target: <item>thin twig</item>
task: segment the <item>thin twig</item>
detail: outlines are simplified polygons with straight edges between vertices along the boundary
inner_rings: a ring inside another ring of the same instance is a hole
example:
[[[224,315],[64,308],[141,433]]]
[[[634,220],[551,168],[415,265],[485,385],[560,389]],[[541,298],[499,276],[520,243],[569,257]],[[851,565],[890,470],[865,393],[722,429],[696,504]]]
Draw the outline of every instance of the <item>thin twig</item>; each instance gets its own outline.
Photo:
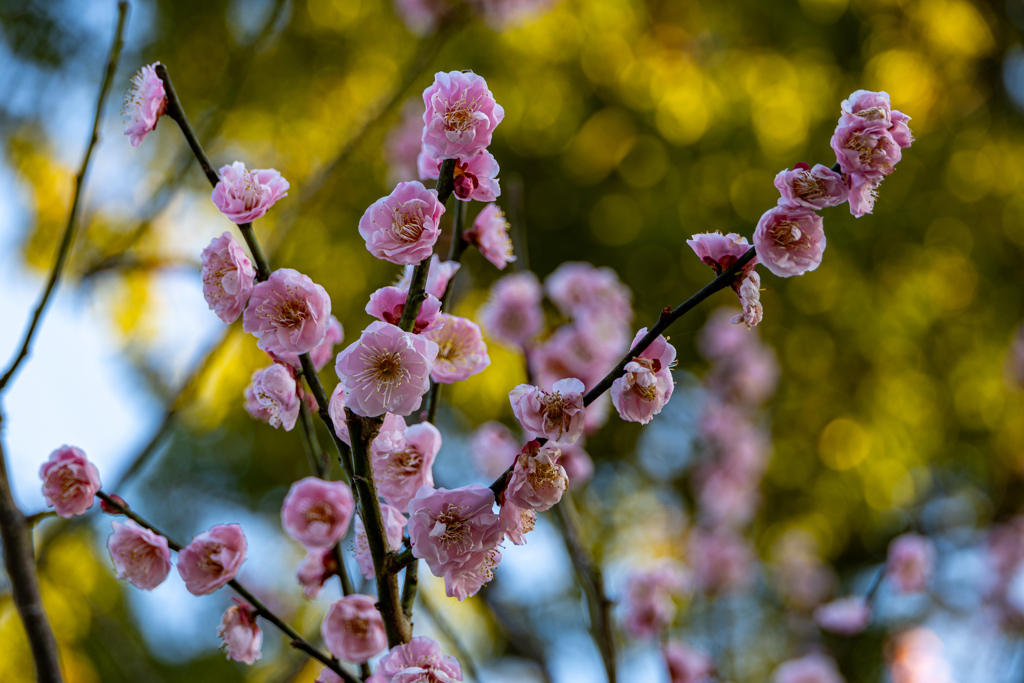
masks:
[[[420,593],[420,600],[421,604],[428,616],[446,640],[451,644],[462,667],[477,683],[483,683],[483,679],[480,674],[474,660],[470,655],[467,649],[446,619],[442,615],[426,593]]]

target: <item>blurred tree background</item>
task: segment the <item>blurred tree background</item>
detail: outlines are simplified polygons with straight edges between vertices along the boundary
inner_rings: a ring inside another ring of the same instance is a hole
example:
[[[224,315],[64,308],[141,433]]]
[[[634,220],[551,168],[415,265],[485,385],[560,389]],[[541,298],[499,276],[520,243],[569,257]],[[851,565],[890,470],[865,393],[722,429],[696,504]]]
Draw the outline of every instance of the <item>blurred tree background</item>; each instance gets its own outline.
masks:
[[[797,162],[833,163],[829,142],[843,98],[858,88],[890,92],[893,106],[911,115],[917,141],[882,188],[874,214],[857,220],[840,208],[825,212],[828,249],[818,271],[786,282],[765,274],[763,339],[777,353],[782,381],[769,408],[773,453],[751,539],[767,563],[777,540],[791,528],[809,531],[849,591],[862,585],[863,569],[882,561],[890,538],[931,518],[957,548],[978,540],[978,530],[1019,511],[1024,425],[1021,398],[1004,379],[1005,352],[1024,313],[1024,125],[1024,3],[1019,0],[565,0],[521,26],[498,31],[460,9],[434,36],[412,35],[388,0],[157,0],[137,3],[115,90],[126,90],[131,72],[157,59],[166,65],[216,167],[240,159],[251,167],[276,168],[293,184],[290,196],[256,226],[276,265],[297,268],[327,288],[349,344],[370,320],[362,310],[370,293],[398,276],[391,266],[368,255],[355,228],[365,207],[391,190],[383,143],[407,99],[415,102],[436,71],[470,69],[485,77],[506,114],[491,149],[501,166],[502,204],[528,245],[528,264],[542,278],[568,259],[611,266],[633,291],[637,329],[708,282],[711,274],[684,242],[692,233],[717,230],[747,235],[777,197],[772,177]],[[265,359],[241,329],[187,328],[208,314],[199,292],[198,251],[229,227],[207,199],[209,189],[173,124],[165,120],[138,151],[121,137],[112,105],[65,288],[101,318],[126,359],[150,425],[174,408],[165,436],[117,493],[178,539],[236,518],[265,536],[274,556],[251,555],[246,568],[283,613],[315,635],[328,598],[306,604],[292,576],[301,551],[281,535],[277,514],[290,482],[308,474],[299,437],[251,420],[242,408],[242,389]],[[73,683],[136,681],[312,681],[316,670],[267,630],[264,661],[250,668],[230,663],[217,651],[216,626],[228,596],[195,599],[172,587],[148,596],[114,580],[104,546],[109,519],[42,524],[37,532],[45,596]],[[3,226],[27,277],[43,277],[62,228],[84,131],[114,16],[113,1],[1,1],[0,108],[4,177],[15,182],[22,220]],[[538,563],[538,573],[516,578],[524,563],[503,563],[487,596],[456,604],[431,580],[424,588],[494,680],[602,680],[561,544],[545,522],[523,556]],[[644,464],[644,427],[614,419],[587,445],[598,474],[578,497],[589,543],[605,566],[613,595],[623,566],[658,555],[685,558],[683,534],[691,504],[685,477],[661,477]],[[435,471],[442,486],[483,480],[465,454],[468,434],[485,419],[513,422],[506,392],[525,378],[520,357],[494,344],[490,369],[447,392],[439,421],[446,440]],[[763,596],[734,604],[734,618],[772,627],[738,634],[731,671],[734,681],[764,681],[771,666],[793,654],[782,611]],[[679,352],[675,409],[659,418],[692,433],[706,364],[696,350],[697,333],[717,306],[736,302],[724,292],[677,323],[670,335]],[[0,681],[31,680],[30,659],[10,597],[0,593]],[[472,251],[459,278],[456,313],[473,317],[499,273]],[[883,633],[835,651],[849,681],[881,681]],[[621,641],[628,681],[664,680],[651,654]],[[683,467],[692,450],[684,438],[665,457]],[[686,616],[698,633],[707,615],[695,602]],[[41,462],[53,445],[11,457]],[[6,427],[46,432],[43,418]],[[69,375],[62,391],[90,393]],[[113,484],[134,454],[103,478]],[[422,614],[416,630],[437,633]],[[2,323],[20,332],[21,313]]]

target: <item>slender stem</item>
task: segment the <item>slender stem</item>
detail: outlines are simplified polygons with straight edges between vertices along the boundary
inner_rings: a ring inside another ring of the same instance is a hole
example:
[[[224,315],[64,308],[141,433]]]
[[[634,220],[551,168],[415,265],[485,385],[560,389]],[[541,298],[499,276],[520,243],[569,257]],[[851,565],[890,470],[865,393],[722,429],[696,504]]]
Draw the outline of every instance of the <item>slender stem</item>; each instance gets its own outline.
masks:
[[[173,119],[178,125],[211,186],[216,187],[220,179],[197,137],[184,111],[173,84],[169,76],[166,66],[158,63],[155,68],[156,73],[163,82],[167,99],[166,115]]]
[[[425,592],[419,596],[421,603],[426,613],[442,635],[452,646],[463,669],[467,671],[473,680],[479,683],[483,681],[475,662],[447,619],[443,616]]]
[[[871,584],[865,596],[865,603],[869,608],[872,607],[886,574],[886,567],[884,564],[878,571]]]
[[[271,276],[271,270],[267,259],[256,237],[251,223],[245,223],[238,226],[241,233],[244,238],[256,265],[257,273],[257,280],[261,282],[266,281]]]
[[[118,3],[118,19],[113,42],[107,61],[97,100],[92,129],[80,167],[75,179],[75,187],[61,240],[57,248],[55,260],[51,269],[46,286],[32,316],[31,321],[26,331],[18,354],[0,379],[0,393],[4,390],[30,352],[32,341],[53,293],[58,285],[77,233],[82,195],[94,148],[100,138],[100,127],[104,107],[117,66],[123,44],[123,35],[128,19],[130,4],[125,0]]]
[[[332,418],[329,413],[329,402],[315,367],[308,353],[299,356],[304,377],[317,403],[319,416],[326,426],[338,451],[340,463],[350,482],[353,482],[354,472],[351,450],[347,444],[337,435]]]
[[[25,519],[26,524],[30,529],[37,525],[41,520],[57,517],[57,513],[53,510],[46,510],[29,515]]]
[[[408,620],[412,620],[413,614],[413,610],[418,588],[418,575],[419,561],[415,558],[411,558],[411,549],[408,550],[411,559],[405,567],[405,572],[401,600],[403,612]],[[405,553],[403,552],[396,561],[396,563],[400,562],[404,559]]]

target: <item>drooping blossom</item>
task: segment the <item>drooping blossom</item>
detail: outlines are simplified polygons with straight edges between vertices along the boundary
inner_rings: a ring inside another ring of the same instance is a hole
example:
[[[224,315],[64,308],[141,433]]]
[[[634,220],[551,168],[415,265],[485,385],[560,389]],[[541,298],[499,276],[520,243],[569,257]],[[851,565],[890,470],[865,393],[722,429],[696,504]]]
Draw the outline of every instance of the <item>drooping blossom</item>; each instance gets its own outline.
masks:
[[[593,476],[595,467],[592,458],[583,448],[583,443],[582,439],[570,444],[560,444],[561,453],[559,463],[565,471],[568,478],[570,490],[575,491],[582,489]],[[590,410],[588,407],[588,415]]]
[[[914,138],[908,124],[911,119],[911,117],[898,110],[893,110],[891,113],[892,127],[888,130],[895,142],[902,148],[908,148],[912,146]]]
[[[751,271],[739,282],[738,295],[743,309],[742,313],[735,316],[730,320],[734,324],[744,324],[749,331],[762,320],[763,310],[760,301],[760,287],[761,283],[759,274],[755,271]]]
[[[690,532],[688,543],[688,559],[693,572],[696,587],[704,594],[715,595],[734,592],[745,588],[752,582],[755,557],[754,550],[745,538],[726,528],[709,529],[697,528]]]
[[[431,255],[425,290],[428,294],[438,299],[443,298],[447,285],[461,267],[461,263],[454,261],[441,262],[438,254]],[[395,286],[408,291],[411,284],[414,266],[406,266],[402,276]]]
[[[901,634],[896,638],[890,654],[890,675],[892,683],[954,683],[952,669],[944,654],[944,644],[936,633],[926,628],[917,627]]]
[[[886,570],[887,575],[901,593],[909,593],[919,592],[927,588],[934,566],[936,552],[934,543],[926,537],[912,532],[895,538],[889,546]]]
[[[850,186],[849,203],[852,216],[859,217],[872,213],[877,196],[878,188],[885,177],[880,174],[851,174],[849,178]]]
[[[488,488],[478,483],[452,490],[422,487],[410,504],[408,530],[414,556],[425,561],[434,576],[445,578],[448,597],[455,597],[451,587],[467,572],[475,572],[492,558],[490,552],[503,537],[499,516],[493,512],[494,493]]]
[[[224,232],[221,236],[214,239],[202,252],[202,266],[201,271],[204,297],[209,307],[224,323],[233,323],[241,314],[252,292],[256,272],[251,262],[241,247],[229,232]]]
[[[498,178],[499,166],[491,153],[485,150],[470,159],[457,159],[453,174],[454,195],[461,201],[493,202],[501,193]],[[440,176],[440,167],[443,162],[431,157],[424,151],[420,153],[417,160],[418,172],[421,178],[436,179]]]
[[[614,270],[607,267],[596,267],[589,263],[581,262],[567,262],[562,264],[545,279],[545,287],[549,297],[565,315],[574,318],[587,318],[591,317],[608,318],[627,326],[631,323],[633,316],[631,302],[632,296],[628,288],[622,284]]]
[[[149,133],[155,130],[158,120],[166,111],[167,99],[163,82],[156,73],[155,68],[160,62],[145,66],[133,76],[131,86],[124,99],[122,114],[127,120],[124,134],[129,136],[130,144],[137,148]]]
[[[777,174],[774,181],[775,186],[780,192],[779,206],[799,206],[811,209],[821,209],[837,206],[847,201],[849,190],[842,175],[819,163],[812,168],[807,163],[797,163],[792,170],[784,169]]]
[[[170,552],[166,538],[138,525],[129,519],[124,523],[116,521],[112,522],[113,532],[108,539],[107,547],[116,571],[116,578],[126,580],[138,588],[151,591],[166,579],[171,569]]]
[[[220,212],[236,224],[250,223],[263,216],[279,200],[287,195],[290,184],[279,172],[273,169],[259,169],[247,170],[243,162],[237,161],[231,165],[223,166],[219,172],[220,179],[211,194],[211,199]]]
[[[406,102],[402,108],[399,122],[388,131],[383,144],[383,154],[388,167],[387,185],[392,187],[400,182],[426,178],[418,175],[418,157],[422,148],[422,105],[417,97]]]
[[[177,569],[189,592],[197,596],[213,593],[236,577],[246,558],[247,544],[246,538],[239,524],[216,525],[209,530],[194,537],[190,543],[178,553]]]
[[[821,629],[843,636],[852,636],[860,633],[866,629],[870,622],[871,609],[863,596],[850,596],[841,598],[820,606],[814,610],[814,620]]]
[[[334,347],[344,339],[344,331],[340,322],[332,315],[329,319],[326,333],[323,340],[315,347],[309,351],[310,359],[318,372],[335,358]],[[302,368],[298,353],[271,353],[269,354],[276,362],[285,363],[298,370]]]
[[[389,286],[377,290],[371,295],[365,310],[368,314],[378,319],[393,325],[398,326],[408,298],[408,291],[395,286]],[[412,330],[413,334],[419,334],[427,330],[439,328],[441,324],[438,319],[441,307],[441,301],[428,293],[422,303]]]
[[[229,659],[250,665],[261,659],[262,632],[256,621],[257,616],[253,608],[238,598],[232,598],[236,604],[228,608],[225,612],[218,630],[218,634],[222,640],[222,647]]]
[[[377,320],[368,326],[359,339],[339,354],[335,367],[338,376],[347,391],[346,405],[354,413],[364,417],[374,417],[390,412],[399,415],[409,415],[420,407],[423,395],[428,390],[431,371],[438,354],[438,345],[424,335],[416,335],[405,332],[396,326]]]
[[[576,442],[582,435],[585,422],[585,411],[583,400],[585,389],[583,382],[575,378],[567,378],[554,383],[550,391],[545,391],[535,386],[524,384],[519,385],[510,392],[509,396],[513,412],[525,431],[533,437],[543,437],[553,442],[570,444]]]
[[[633,571],[629,576],[626,583],[624,628],[632,638],[643,639],[656,637],[674,621],[677,611],[674,599],[680,597],[688,587],[687,577],[683,569],[675,563],[665,562],[652,568]]]
[[[446,574],[445,579],[446,596],[457,598],[460,602],[478,593],[481,588],[492,580],[494,570],[500,562],[502,558],[500,545],[496,545],[488,550],[483,560],[478,565],[465,567],[459,571]]]
[[[338,565],[331,547],[325,548],[313,548],[308,550],[307,554],[300,563],[296,572],[296,577],[303,590],[303,596],[307,599],[312,600],[317,598],[325,582],[337,573]]]
[[[543,294],[537,276],[530,271],[524,271],[503,277],[492,286],[488,302],[479,310],[478,315],[482,325],[489,336],[504,344],[512,346],[524,346],[541,331],[544,325],[544,316],[541,304]]]
[[[376,257],[400,265],[414,265],[429,257],[441,231],[440,220],[446,208],[437,200],[437,190],[425,188],[418,180],[398,183],[391,194],[378,200],[366,209],[359,223],[359,234],[365,240],[367,249]]]
[[[480,472],[491,481],[511,467],[520,451],[520,443],[506,426],[498,422],[490,421],[481,425],[474,433],[470,443],[470,456]]]
[[[281,511],[282,525],[288,534],[307,548],[329,548],[346,535],[354,510],[354,500],[350,487],[343,481],[330,482],[311,476],[293,483],[284,500]]]
[[[331,653],[342,660],[358,664],[365,663],[372,657],[387,648],[388,641],[381,615],[375,604],[375,598],[359,594],[350,594],[336,601],[332,604],[324,618],[321,627],[321,632],[324,642]]]
[[[394,7],[397,14],[409,31],[418,36],[423,37],[434,33],[438,26],[452,14],[453,6],[446,0],[394,0]],[[419,118],[419,107],[417,107],[417,118]],[[422,120],[420,120],[420,127],[422,130]],[[422,144],[419,138],[416,143]]]
[[[98,470],[88,459],[83,451],[77,447],[64,445],[51,453],[48,460],[40,467],[39,474],[42,484],[42,492],[47,505],[53,507],[59,516],[67,518],[83,514],[92,507],[94,497],[101,487],[101,483]]]
[[[440,644],[424,636],[412,637],[411,642],[394,646],[379,662],[377,672],[367,681],[374,683],[452,683],[463,680],[460,664],[453,656],[441,654]]]
[[[820,265],[826,245],[822,218],[812,210],[799,207],[776,206],[763,214],[753,234],[753,240],[760,262],[774,274],[780,277],[797,276],[816,269]]]
[[[409,503],[422,486],[433,487],[434,483],[432,472],[433,464],[442,444],[441,432],[430,422],[422,422],[407,428],[404,434],[404,443],[394,450],[374,459],[372,463],[376,485],[380,495],[386,501],[400,510],[408,508]]]
[[[845,683],[845,680],[841,674],[833,658],[818,652],[813,652],[800,658],[787,661],[776,668],[771,679],[771,683]]]
[[[625,374],[614,381],[611,388],[612,401],[619,415],[625,420],[646,424],[658,414],[669,400],[674,390],[674,385],[670,369],[674,364],[677,350],[660,334],[644,351],[625,366]],[[635,337],[632,344],[634,347],[647,333],[647,328],[642,328]]]
[[[474,221],[472,228],[464,232],[462,237],[467,242],[476,246],[484,257],[500,270],[504,269],[507,264],[516,260],[511,240],[508,233],[510,225],[507,221],[503,212],[496,204],[490,203],[482,210]]]
[[[525,535],[535,528],[537,515],[535,510],[527,508],[522,508],[506,498],[501,504],[499,515],[503,535],[516,545],[526,545]]]
[[[549,443],[542,445],[537,441],[530,441],[522,450],[508,479],[504,494],[506,498],[518,506],[540,512],[546,511],[559,502],[568,485],[568,479],[564,468],[559,464],[560,450],[555,444]]]
[[[710,233],[701,233],[693,235],[687,243],[702,262],[710,266],[716,275],[720,275],[731,266],[751,248],[746,238],[735,233],[722,234],[718,231]],[[746,273],[752,271],[757,262],[756,254],[743,268],[737,276],[737,280],[741,279]]]
[[[484,150],[491,142],[493,131],[504,117],[504,110],[495,100],[483,78],[471,72],[452,71],[448,73],[440,72],[435,75],[434,83],[423,92],[423,100],[426,107],[423,117],[423,150],[433,159],[470,159]]]
[[[400,510],[383,502],[380,507],[384,524],[385,533],[390,549],[396,551],[400,550],[403,540],[403,534],[407,521],[405,517]],[[357,517],[355,523],[355,558],[362,574],[367,579],[374,579],[375,571],[362,517]]]
[[[292,269],[282,268],[273,272],[268,280],[256,284],[243,315],[243,330],[257,336],[259,348],[271,354],[301,354],[309,352],[324,341],[331,323],[331,301],[325,289],[312,281],[309,277]]]
[[[285,431],[291,431],[296,423],[300,410],[301,400],[298,395],[299,388],[292,371],[284,365],[276,363],[254,371],[250,383],[244,391],[245,408],[254,419],[266,422],[275,428],[284,427]]]
[[[430,377],[436,382],[446,384],[464,380],[484,370],[491,363],[479,325],[466,318],[443,313],[439,317],[440,328],[424,332],[422,336],[434,342],[438,349]]]
[[[663,647],[662,651],[669,673],[670,683],[710,683],[714,670],[713,660],[708,654],[680,641],[670,641]]]

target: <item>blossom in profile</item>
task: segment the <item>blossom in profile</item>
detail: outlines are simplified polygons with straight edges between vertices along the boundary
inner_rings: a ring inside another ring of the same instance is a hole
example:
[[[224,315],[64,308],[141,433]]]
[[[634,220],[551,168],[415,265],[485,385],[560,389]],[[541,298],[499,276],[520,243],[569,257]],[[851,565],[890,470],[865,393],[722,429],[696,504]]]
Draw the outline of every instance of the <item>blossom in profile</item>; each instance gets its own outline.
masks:
[[[545,288],[549,297],[565,315],[574,318],[609,318],[619,322],[623,325],[628,325],[632,322],[633,314],[631,303],[632,295],[628,288],[622,283],[613,269],[606,267],[596,267],[589,263],[581,262],[567,262],[562,264],[545,279]]]
[[[826,245],[822,218],[810,209],[796,207],[776,206],[763,214],[753,234],[753,240],[760,262],[774,274],[780,277],[797,276],[816,269],[820,265]]]
[[[422,104],[417,97],[406,102],[402,109],[399,122],[390,129],[385,137],[383,145],[383,154],[388,167],[387,185],[392,187],[400,182],[425,178],[418,175],[418,157],[422,148]]]
[[[495,204],[491,203],[482,210],[474,221],[472,228],[463,232],[463,239],[467,242],[475,245],[484,257],[500,270],[505,268],[507,264],[516,260],[508,231],[510,227],[501,209]]]
[[[448,284],[461,267],[461,263],[454,261],[441,262],[438,254],[433,254],[430,260],[425,290],[427,294],[439,299],[443,298]],[[414,266],[406,266],[402,276],[395,286],[406,291],[410,288]]]
[[[317,372],[322,369],[335,357],[334,347],[342,342],[344,335],[344,331],[340,322],[333,315],[329,317],[327,331],[323,340],[309,352],[310,358]],[[301,370],[301,362],[297,353],[271,353],[269,354],[276,362],[285,363],[297,370]]]
[[[693,235],[687,243],[702,262],[710,266],[716,275],[720,275],[748,251],[752,248],[748,243],[746,238],[734,233],[723,235],[717,231],[710,233],[701,233]],[[737,276],[737,280],[741,278],[748,272],[752,271],[757,262],[756,254],[743,268]]]
[[[368,326],[359,339],[340,353],[335,366],[337,375],[345,387],[347,408],[364,417],[376,417],[389,412],[399,415],[409,415],[420,407],[423,395],[428,390],[431,371],[438,354],[438,345],[424,335],[414,335],[382,321],[376,321]]]
[[[138,525],[129,519],[124,523],[116,521],[112,522],[113,532],[108,539],[107,547],[116,571],[116,578],[126,580],[136,587],[145,590],[152,590],[166,580],[171,568],[171,555],[166,538]]]
[[[431,373],[432,379],[436,382],[446,384],[464,380],[484,370],[491,363],[479,325],[466,318],[443,313],[439,317],[440,328],[424,332],[423,337],[430,340],[436,344],[438,351]]]
[[[331,301],[325,289],[312,281],[309,277],[292,269],[282,268],[273,272],[267,281],[256,284],[243,315],[243,330],[257,336],[259,348],[271,354],[301,354],[309,352],[323,342],[331,325]]]
[[[156,73],[155,68],[160,62],[145,66],[133,76],[131,86],[124,99],[122,114],[127,120],[124,134],[129,137],[130,144],[134,147],[139,147],[147,135],[155,129],[159,118],[166,112],[167,100],[164,83]]]
[[[404,515],[399,509],[385,503],[381,503],[380,507],[384,524],[385,533],[390,549],[394,551],[400,551],[402,544],[404,531],[407,521]],[[374,579],[375,571],[362,517],[357,517],[355,523],[355,558],[362,574],[367,580]]]
[[[432,250],[441,232],[440,219],[446,208],[437,200],[437,190],[425,188],[418,180],[398,183],[391,194],[378,200],[366,209],[359,223],[359,233],[366,243],[367,248],[375,257],[400,265],[414,265],[431,256]]]
[[[504,117],[504,110],[495,100],[483,78],[471,72],[452,71],[448,73],[440,72],[435,75],[434,83],[423,92],[423,99],[426,109],[423,116],[424,127],[422,141],[424,151],[433,159],[470,159],[484,150],[491,142],[493,131]]]
[[[934,568],[936,552],[934,543],[926,537],[915,533],[908,533],[895,538],[889,546],[886,569],[887,576],[895,585],[900,592],[907,593],[920,592],[926,588]]]
[[[836,154],[839,165],[844,174],[888,175],[892,173],[896,164],[901,160],[902,149],[893,138],[885,126],[878,122],[857,118],[848,122],[841,120],[831,140],[831,145]]]
[[[820,606],[814,610],[813,616],[815,621],[821,629],[843,636],[852,636],[861,633],[868,627],[871,617],[871,609],[863,596],[850,596],[841,598]]]
[[[310,476],[293,483],[283,502],[281,513],[282,525],[288,534],[307,548],[324,548],[331,547],[346,534],[354,511],[355,503],[350,487],[343,481],[330,482]]]
[[[624,625],[626,632],[633,638],[644,639],[657,637],[674,622],[677,611],[674,599],[681,596],[690,587],[685,571],[674,562],[663,562],[648,569],[641,569],[631,572],[627,579],[624,604],[625,608]]]
[[[690,532],[688,540],[688,557],[692,568],[695,587],[706,595],[717,595],[734,592],[746,588],[753,579],[755,556],[754,550],[746,539],[725,527],[714,529],[697,528]]]
[[[394,450],[373,459],[372,465],[378,492],[387,502],[400,510],[408,508],[408,504],[422,486],[434,487],[432,471],[433,464],[442,444],[441,432],[430,422],[421,422],[406,429],[404,433],[404,442]]]
[[[240,316],[252,292],[256,272],[251,262],[241,247],[229,232],[224,232],[221,236],[214,239],[203,251],[201,272],[204,297],[209,307],[224,323],[232,323]]]
[[[479,311],[479,319],[488,336],[503,344],[521,347],[529,343],[544,327],[544,316],[542,305],[543,292],[535,274],[529,271],[506,275],[492,286],[488,301]]]
[[[377,683],[451,683],[463,680],[460,664],[453,656],[441,654],[440,644],[428,637],[418,636],[411,639],[409,643],[401,644],[394,647],[379,661],[377,672],[368,680]]]
[[[307,554],[300,563],[296,572],[296,577],[302,588],[303,596],[307,599],[312,600],[317,598],[325,582],[337,573],[338,565],[332,547],[314,548],[308,550]]]
[[[671,397],[674,387],[670,368],[675,364],[676,349],[660,334],[640,355],[632,359],[625,367],[625,374],[614,381],[611,388],[612,401],[619,415],[625,420],[646,424],[658,414]],[[631,346],[635,346],[647,333],[647,328],[642,328],[636,335]]]
[[[88,459],[83,451],[77,447],[65,445],[52,452],[47,461],[40,467],[39,474],[42,484],[42,492],[47,505],[54,508],[59,516],[67,518],[83,514],[93,505],[94,496],[102,488],[98,470]]]
[[[504,494],[505,498],[520,507],[541,512],[546,511],[558,503],[568,486],[568,478],[564,469],[558,462],[561,454],[559,448],[550,442],[540,446],[539,441],[530,441],[522,450],[508,479]]]
[[[247,542],[241,527],[237,524],[217,525],[193,538],[189,544],[178,553],[177,569],[189,592],[197,596],[206,595],[214,592],[235,578],[246,558]]]
[[[792,170],[784,169],[777,174],[774,181],[775,186],[780,192],[779,206],[797,206],[813,209],[821,209],[837,206],[847,201],[849,190],[842,175],[819,163],[812,168],[807,163],[797,163]]]
[[[220,180],[212,191],[211,199],[220,212],[236,224],[246,224],[260,218],[279,200],[286,196],[290,185],[275,169],[261,169],[247,170],[243,162],[237,161],[230,165],[222,167],[219,172]]]
[[[851,213],[855,218],[872,213],[875,202],[878,196],[878,189],[885,176],[878,174],[850,174],[849,179],[850,186],[849,201]]]
[[[276,428],[284,427],[285,431],[291,431],[294,427],[300,411],[301,400],[298,395],[299,388],[292,370],[281,364],[276,363],[253,372],[250,385],[244,389],[245,407],[250,416],[258,420],[266,422]]]
[[[892,126],[889,130],[890,134],[895,142],[903,149],[911,147],[914,140],[913,135],[908,125],[911,117],[898,110],[892,110],[891,115]]]
[[[501,194],[498,177],[499,166],[491,153],[485,150],[470,159],[457,159],[453,173],[453,192],[457,199],[464,201],[493,202]],[[437,180],[442,162],[429,156],[426,152],[421,152],[417,160],[418,172],[421,178]]]
[[[743,309],[742,313],[735,316],[730,320],[734,324],[745,324],[748,330],[753,328],[762,320],[763,310],[760,301],[760,287],[761,283],[759,274],[755,271],[751,271],[739,282],[738,295]]]
[[[802,657],[785,662],[774,670],[770,683],[845,683],[845,680],[841,674],[835,661],[832,657],[818,652],[812,652]]]
[[[713,661],[708,654],[685,643],[673,640],[668,642],[661,650],[668,669],[670,683],[709,683],[713,680],[714,666]]]
[[[513,412],[525,431],[533,437],[543,437],[553,442],[570,444],[575,442],[582,436],[585,423],[585,409],[583,401],[585,390],[583,382],[575,378],[567,378],[554,383],[550,391],[545,391],[535,386],[524,384],[519,385],[510,392],[509,396]]]
[[[535,529],[537,514],[535,510],[527,508],[522,508],[506,498],[502,502],[499,513],[502,531],[505,537],[516,545],[526,545],[525,535]]]
[[[490,421],[481,425],[473,434],[470,444],[470,456],[480,472],[489,479],[493,480],[512,466],[520,451],[520,443],[515,437],[509,428],[499,422]]]
[[[398,327],[408,296],[408,291],[395,286],[390,286],[379,289],[372,294],[365,309],[366,313],[378,319]],[[441,303],[439,299],[427,293],[426,299],[422,302],[412,330],[413,334],[419,334],[427,330],[440,328],[441,324],[438,320],[441,307]]]
[[[218,634],[222,641],[222,647],[229,659],[250,665],[261,659],[262,632],[256,621],[257,617],[255,610],[250,606],[237,598],[232,598],[236,604],[229,607],[225,612],[218,630]]]
[[[365,663],[372,657],[387,648],[388,641],[381,615],[375,605],[376,599],[370,596],[358,594],[348,595],[333,603],[325,616],[321,626],[321,634],[328,649],[332,654],[342,660],[358,664]]]

